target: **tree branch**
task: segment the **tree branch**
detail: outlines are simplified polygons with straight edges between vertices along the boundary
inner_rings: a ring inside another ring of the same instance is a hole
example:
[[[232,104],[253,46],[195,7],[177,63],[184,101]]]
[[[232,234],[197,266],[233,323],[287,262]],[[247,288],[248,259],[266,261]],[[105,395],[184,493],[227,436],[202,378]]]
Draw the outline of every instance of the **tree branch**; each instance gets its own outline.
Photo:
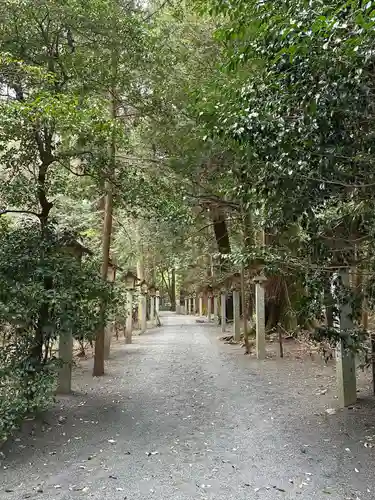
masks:
[[[25,210],[21,210],[3,209],[5,210],[0,210],[0,215],[2,215],[10,213],[21,214],[28,215],[32,215],[39,218],[41,216],[37,212]]]

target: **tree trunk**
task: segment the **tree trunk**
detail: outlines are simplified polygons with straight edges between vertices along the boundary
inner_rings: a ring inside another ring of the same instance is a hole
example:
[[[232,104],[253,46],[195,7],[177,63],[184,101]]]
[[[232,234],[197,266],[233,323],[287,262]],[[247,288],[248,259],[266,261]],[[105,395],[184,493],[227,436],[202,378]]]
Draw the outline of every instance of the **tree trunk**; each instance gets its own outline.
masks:
[[[331,292],[330,288],[330,284],[328,280],[325,284],[324,291],[324,303],[325,307],[326,323],[328,328],[332,328],[334,323],[334,312],[333,301]]]
[[[282,331],[279,325],[278,329],[278,333],[279,349],[280,358],[282,358],[284,357],[283,344],[283,340]]]
[[[249,334],[248,325],[248,304],[246,299],[245,278],[245,272],[243,264],[241,267],[241,301],[242,305],[243,325],[243,331],[245,347],[245,354],[250,354]]]
[[[101,276],[103,281],[107,281],[110,255],[110,249],[112,232],[113,214],[113,187],[110,179],[105,182],[106,193],[105,202],[105,207],[102,238],[102,255]],[[104,370],[105,346],[106,309],[107,305],[104,298],[100,305],[100,321],[99,328],[96,335],[94,363],[93,372],[93,376],[104,376]],[[114,125],[117,116],[116,105],[116,85],[117,63],[117,54],[113,51],[111,59],[112,81],[110,99],[111,103],[111,116]],[[109,173],[112,177],[115,171],[116,159],[116,136],[114,130],[112,134],[110,149],[110,166]]]
[[[113,201],[112,186],[108,181],[106,185],[107,192],[105,200],[105,209],[102,239],[102,254],[101,277],[105,282],[107,279],[109,264],[112,227]],[[104,357],[105,333],[106,301],[103,299],[100,306],[100,325],[96,337],[93,376],[100,376],[104,375]]]
[[[214,229],[215,237],[220,254],[225,255],[230,254],[231,250],[228,230],[227,229],[226,219],[224,214],[220,208],[215,208],[211,210],[211,215]]]
[[[45,346],[47,350],[43,359],[43,349],[46,338],[45,332],[50,320],[50,312],[48,298],[40,304],[35,332],[33,342],[28,355],[28,367],[26,371],[26,380],[24,385],[26,388],[26,398],[31,406],[35,395],[35,387],[33,382],[29,383],[34,379],[36,373],[41,370],[43,365],[48,360],[48,345]],[[45,134],[45,141],[43,142],[39,133],[37,131],[35,138],[38,145],[40,158],[42,162],[38,172],[37,196],[40,207],[39,219],[40,223],[42,248],[46,248],[46,252],[49,253],[48,244],[44,246],[49,237],[48,232],[48,223],[49,215],[53,205],[47,198],[46,191],[46,178],[48,167],[52,163],[51,156],[51,146],[52,136],[49,132]],[[45,276],[43,280],[44,291],[47,292],[52,289],[53,285],[51,276]],[[42,260],[47,256],[41,255]]]
[[[214,232],[216,241],[220,255],[228,255],[231,253],[231,249],[228,230],[225,215],[220,207],[213,207],[210,212],[213,223]],[[227,302],[226,307],[227,319],[232,320],[233,318],[233,300],[231,296],[227,295]],[[224,259],[221,257],[221,267],[223,271],[228,267]]]

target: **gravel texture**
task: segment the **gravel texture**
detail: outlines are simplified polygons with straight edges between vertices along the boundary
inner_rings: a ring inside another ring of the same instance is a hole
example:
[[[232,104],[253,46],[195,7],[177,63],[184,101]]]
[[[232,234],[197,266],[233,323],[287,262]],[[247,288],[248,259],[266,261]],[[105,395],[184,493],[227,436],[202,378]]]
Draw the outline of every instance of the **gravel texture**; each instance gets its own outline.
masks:
[[[375,406],[371,399],[362,398],[356,408],[329,415],[324,410],[335,407],[332,368],[311,360],[271,359],[261,362],[244,355],[239,347],[226,345],[218,341],[219,331],[214,325],[196,323],[195,318],[169,314],[162,317],[163,327],[134,338],[134,345],[126,346],[122,340],[115,343],[105,378],[91,379],[92,360],[82,362],[75,371],[74,396],[60,399],[52,411],[26,424],[22,432],[2,449],[3,456],[0,472],[0,500],[16,500],[30,498],[54,500],[90,499],[101,500],[186,500],[199,499],[232,500],[307,499],[356,500],[375,499],[374,450],[371,439],[375,434]]]

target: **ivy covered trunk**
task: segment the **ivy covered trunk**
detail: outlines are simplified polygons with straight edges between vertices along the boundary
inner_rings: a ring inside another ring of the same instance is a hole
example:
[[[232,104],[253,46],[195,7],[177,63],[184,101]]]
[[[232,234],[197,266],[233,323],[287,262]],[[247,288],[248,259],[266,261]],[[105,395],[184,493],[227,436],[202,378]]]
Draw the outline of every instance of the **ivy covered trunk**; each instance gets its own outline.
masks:
[[[231,248],[228,229],[225,214],[221,208],[217,206],[213,206],[211,210],[211,214],[213,225],[216,242],[220,255],[224,256],[222,259],[221,257],[221,267],[223,273],[228,269],[228,263],[225,257],[226,256],[229,256],[231,252]],[[233,320],[233,300],[232,296],[228,294],[227,297],[226,311],[227,319]]]

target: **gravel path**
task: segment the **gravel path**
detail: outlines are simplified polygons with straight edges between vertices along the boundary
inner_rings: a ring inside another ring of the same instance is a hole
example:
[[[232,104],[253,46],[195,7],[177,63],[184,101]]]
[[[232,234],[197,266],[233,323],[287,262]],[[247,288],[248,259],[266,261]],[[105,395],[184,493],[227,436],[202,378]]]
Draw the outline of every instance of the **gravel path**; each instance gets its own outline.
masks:
[[[357,408],[326,415],[325,408],[335,406],[334,393],[329,389],[325,395],[315,396],[318,390],[332,381],[332,369],[311,361],[281,360],[258,361],[243,355],[239,348],[225,345],[217,340],[219,333],[213,325],[199,324],[191,317],[169,315],[162,318],[164,326],[135,339],[133,345],[125,346],[121,340],[114,347],[106,378],[91,379],[91,361],[83,362],[75,373],[75,396],[59,400],[55,409],[37,421],[28,422],[20,435],[2,450],[5,456],[0,471],[0,500],[32,498],[51,500],[93,499],[98,500],[190,500],[194,499],[237,500],[301,499],[362,500],[375,498],[374,455],[371,439],[375,434],[375,409],[372,401],[364,399]]]

